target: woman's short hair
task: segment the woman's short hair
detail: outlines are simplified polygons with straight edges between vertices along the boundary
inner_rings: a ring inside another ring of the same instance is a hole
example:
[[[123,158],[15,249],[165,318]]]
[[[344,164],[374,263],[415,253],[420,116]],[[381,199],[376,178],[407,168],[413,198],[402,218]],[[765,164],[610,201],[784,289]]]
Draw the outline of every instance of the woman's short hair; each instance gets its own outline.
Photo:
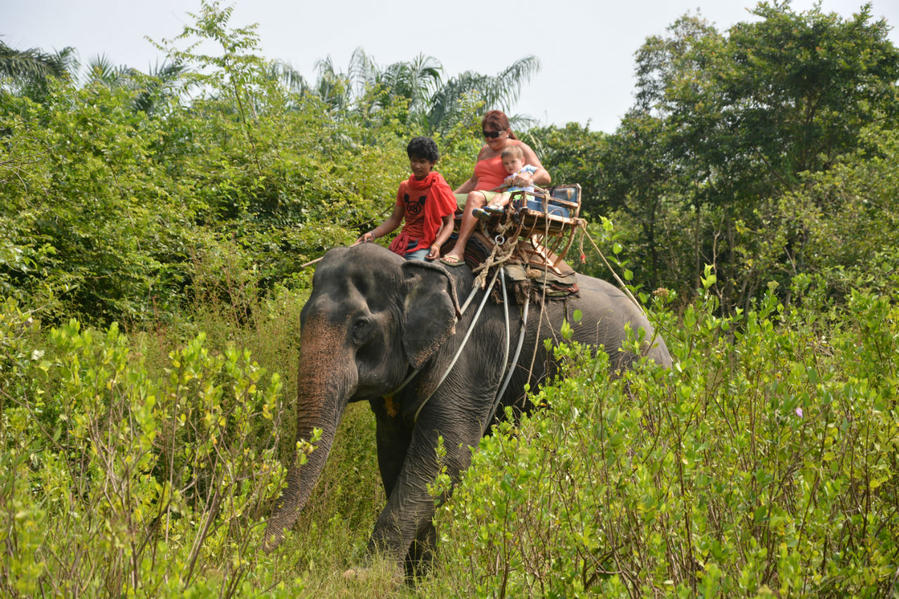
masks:
[[[435,163],[439,160],[439,155],[438,148],[434,140],[429,137],[423,136],[419,136],[412,139],[407,146],[407,154],[410,159],[414,158],[425,159]]]
[[[509,130],[509,138],[513,139],[517,139],[511,129],[511,126],[508,118],[505,113],[499,110],[491,110],[486,113],[483,118],[481,124],[483,130],[494,130],[498,131]]]

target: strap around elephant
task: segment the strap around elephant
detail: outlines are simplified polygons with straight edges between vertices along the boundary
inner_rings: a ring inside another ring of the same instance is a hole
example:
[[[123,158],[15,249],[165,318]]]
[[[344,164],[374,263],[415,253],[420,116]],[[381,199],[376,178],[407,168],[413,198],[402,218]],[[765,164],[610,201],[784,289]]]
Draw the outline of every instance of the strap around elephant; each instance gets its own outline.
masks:
[[[397,388],[384,395],[385,398],[392,398],[401,391],[417,376],[421,369],[420,367],[412,370]],[[464,314],[478,290],[478,286],[473,286],[471,291],[464,304],[459,308],[454,292],[453,294],[453,299],[457,312],[457,318]],[[415,419],[416,421],[421,408],[420,406],[415,415]],[[423,408],[424,403],[423,401],[422,406]]]
[[[513,357],[506,370],[506,376],[495,398],[487,420],[482,431],[482,436],[486,431],[495,415],[504,394],[510,382],[515,370],[515,366],[517,363],[521,353],[525,336],[529,309],[530,297],[528,293],[525,298],[525,303],[523,309],[521,326],[517,346]]]
[[[413,417],[413,422],[416,422],[422,410],[436,391],[441,385],[451,371],[463,351],[478,320],[481,314],[487,299],[492,291],[493,287],[496,283],[497,277],[501,269],[497,269],[484,293],[478,308],[461,344],[447,369],[442,376],[432,392],[421,402]],[[478,286],[475,286],[469,299],[472,297]],[[464,306],[467,307],[468,301]]]

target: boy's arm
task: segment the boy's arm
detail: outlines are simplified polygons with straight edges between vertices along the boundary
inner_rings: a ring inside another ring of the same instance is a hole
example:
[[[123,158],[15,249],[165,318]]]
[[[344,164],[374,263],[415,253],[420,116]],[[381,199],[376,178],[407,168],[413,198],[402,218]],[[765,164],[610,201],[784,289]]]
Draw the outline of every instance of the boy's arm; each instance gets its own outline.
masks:
[[[442,223],[435,240],[431,247],[427,256],[428,259],[433,260],[440,257],[440,250],[442,246],[449,238],[453,230],[453,214],[443,216]]]
[[[354,245],[360,243],[373,241],[375,239],[381,237],[390,233],[396,229],[402,221],[404,214],[404,207],[400,202],[394,205],[392,214],[380,225],[371,231],[365,233],[357,239]]]

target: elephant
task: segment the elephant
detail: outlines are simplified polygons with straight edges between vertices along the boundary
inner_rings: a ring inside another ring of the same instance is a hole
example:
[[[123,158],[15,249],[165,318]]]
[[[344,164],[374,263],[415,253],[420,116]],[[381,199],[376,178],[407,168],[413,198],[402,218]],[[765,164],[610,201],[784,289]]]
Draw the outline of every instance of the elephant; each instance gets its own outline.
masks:
[[[545,301],[542,310],[535,306],[523,322],[521,307],[509,300],[511,314],[519,318],[507,329],[503,305],[487,300],[465,346],[458,352],[477,312],[471,308],[461,314],[459,299],[468,297],[476,280],[469,266],[409,261],[374,243],[330,249],[317,266],[310,297],[302,308],[297,408],[297,439],[311,439],[314,429],[321,429],[320,441],[305,463],[287,467],[287,484],[269,519],[263,543],[268,551],[279,545],[284,530],[293,524],[321,474],[344,409],[351,402],[368,401],[376,419],[377,460],[387,500],[370,536],[369,551],[385,554],[408,572],[430,557],[436,536],[432,520],[436,505],[427,488],[443,467],[455,482],[471,461],[471,452],[496,416],[503,417],[502,406],[521,405],[528,381],[533,388],[555,369],[542,340],[558,336],[562,322],[578,309],[583,316],[576,322],[569,322],[574,340],[609,351],[612,369],[625,368],[639,357],[621,349],[628,327],[646,331],[646,355],[660,365],[668,367],[672,361],[662,337],[655,335],[643,312],[620,289],[600,279],[576,274],[579,293],[561,301]],[[511,352],[505,349],[516,344],[523,330],[523,347],[504,394],[496,400]],[[441,436],[446,452],[439,464],[436,449]],[[473,306],[481,302],[477,292]]]

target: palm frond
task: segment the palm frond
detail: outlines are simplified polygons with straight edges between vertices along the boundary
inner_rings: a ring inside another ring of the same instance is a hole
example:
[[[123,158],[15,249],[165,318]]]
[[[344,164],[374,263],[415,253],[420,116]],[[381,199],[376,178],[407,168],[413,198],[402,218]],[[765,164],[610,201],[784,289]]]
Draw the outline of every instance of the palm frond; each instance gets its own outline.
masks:
[[[360,97],[368,86],[374,85],[380,72],[376,63],[373,58],[366,54],[362,48],[356,48],[351,55],[346,75],[354,90],[356,97]]]
[[[88,63],[88,69],[85,78],[85,84],[91,84],[98,83],[112,87],[127,85],[132,69],[124,65],[115,65],[108,56],[102,54],[94,57]]]
[[[493,104],[508,112],[518,99],[522,85],[530,80],[540,69],[539,59],[535,56],[526,56],[516,61],[493,78],[490,88]]]
[[[76,77],[80,67],[80,63],[76,49],[68,46],[60,50],[54,51],[51,55],[51,61],[60,72],[56,76],[61,78],[72,79]]]
[[[164,82],[170,82],[175,80],[183,74],[189,71],[185,64],[178,62],[165,60],[161,65],[157,62],[152,69],[150,69],[149,75],[159,79]]]
[[[133,76],[137,85],[140,90],[133,103],[134,109],[150,114],[154,113],[166,98],[173,97],[178,94],[178,87],[182,75],[189,71],[185,64],[174,61],[164,61],[161,65],[157,62],[150,70],[148,75],[138,74]]]
[[[472,71],[466,71],[443,83],[430,99],[427,120],[429,130],[444,130],[457,121],[464,107],[470,107],[473,103],[481,102],[488,108],[498,108],[508,113],[518,98],[523,84],[539,71],[540,65],[539,60],[533,56],[527,56],[518,60],[495,76],[486,75]],[[524,117],[511,117],[519,126],[526,125]]]
[[[45,79],[49,77],[68,78],[69,74],[68,66],[75,62],[76,51],[71,47],[67,47],[60,51],[50,54],[34,48],[21,51],[10,47],[0,40],[0,77],[8,78],[22,83]]]
[[[431,97],[430,108],[427,114],[427,122],[429,131],[446,130],[454,124],[462,112],[463,106],[479,101],[485,101],[483,91],[487,76],[471,71],[467,71],[450,79]]]
[[[291,92],[302,93],[311,89],[308,83],[301,73],[288,63],[281,61],[275,61],[270,64],[269,74],[273,79],[279,81]]]
[[[349,106],[352,100],[351,81],[347,75],[336,70],[332,58],[329,56],[316,62],[316,68],[318,75],[314,88],[315,93],[332,108],[339,109]]]

